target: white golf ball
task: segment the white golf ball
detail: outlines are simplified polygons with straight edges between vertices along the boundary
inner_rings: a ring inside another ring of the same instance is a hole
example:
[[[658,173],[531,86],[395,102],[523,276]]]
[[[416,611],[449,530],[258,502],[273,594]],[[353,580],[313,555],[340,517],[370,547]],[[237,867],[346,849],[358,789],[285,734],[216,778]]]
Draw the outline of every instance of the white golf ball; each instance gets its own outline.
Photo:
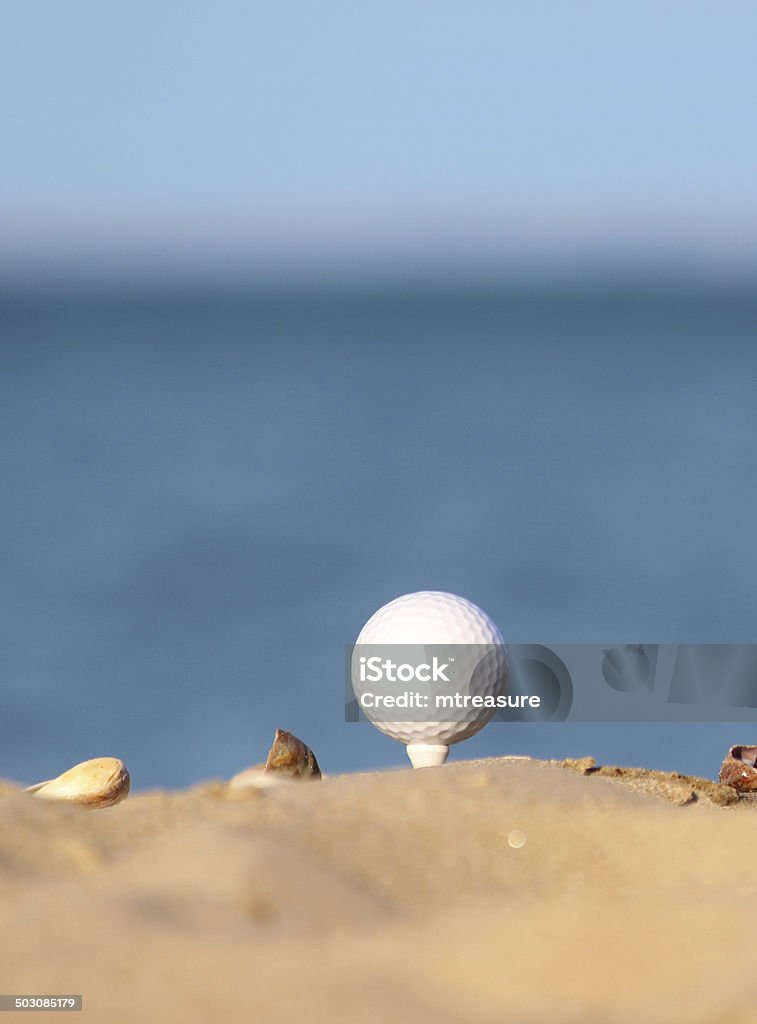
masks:
[[[413,721],[386,720],[401,716],[399,712],[389,714],[380,708],[365,707],[360,698],[372,689],[360,672],[361,651],[397,645],[422,651],[427,645],[457,645],[455,656],[455,679],[461,681],[460,689],[463,696],[496,697],[506,692],[508,661],[503,638],[497,627],[485,612],[467,599],[445,592],[423,591],[398,597],[381,608],[368,620],[357,638],[351,667],[353,688],[367,718],[386,735],[407,745],[410,758],[416,766],[444,762],[449,744],[460,742],[478,732],[495,713],[497,707],[468,705],[449,714],[451,720],[443,721],[432,699],[427,710],[413,710]],[[415,683],[408,683],[408,690],[416,688]]]

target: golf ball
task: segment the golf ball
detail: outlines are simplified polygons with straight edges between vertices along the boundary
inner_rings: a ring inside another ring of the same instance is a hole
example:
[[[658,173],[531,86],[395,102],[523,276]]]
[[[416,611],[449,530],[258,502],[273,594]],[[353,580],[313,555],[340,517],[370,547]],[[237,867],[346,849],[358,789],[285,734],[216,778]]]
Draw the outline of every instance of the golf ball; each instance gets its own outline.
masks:
[[[508,667],[506,648],[500,631],[484,611],[465,598],[445,592],[424,591],[401,596],[382,607],[368,620],[358,636],[352,658],[351,671],[353,689],[367,718],[386,735],[407,745],[437,745],[441,749],[472,736],[490,720],[497,707],[470,699],[496,697],[505,693]],[[428,702],[426,707],[414,707],[410,721],[394,721],[403,714],[395,709],[392,714],[376,704],[376,684],[366,677],[364,651],[390,650],[396,644],[399,651],[421,652],[414,657],[423,661],[423,652],[435,651],[435,644],[448,655],[447,661],[454,662],[454,688],[464,702],[445,716],[434,701],[435,685],[424,679],[421,685],[415,677],[403,687],[412,691],[421,690]]]

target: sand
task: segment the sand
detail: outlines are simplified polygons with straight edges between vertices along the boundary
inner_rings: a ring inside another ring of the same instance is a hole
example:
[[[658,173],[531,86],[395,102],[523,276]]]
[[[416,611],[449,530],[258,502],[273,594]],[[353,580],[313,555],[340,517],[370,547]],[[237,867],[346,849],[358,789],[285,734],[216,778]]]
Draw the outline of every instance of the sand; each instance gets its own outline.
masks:
[[[449,764],[440,768],[343,776],[233,794],[214,782],[181,792],[136,793],[118,807],[95,811],[41,801],[9,785],[0,786],[0,993],[83,993],[86,1019],[101,1022],[271,1021],[339,1024],[558,1022],[757,1022],[757,981],[751,912],[757,908],[757,801],[714,783],[657,773],[596,767],[590,760],[558,764],[507,758]]]

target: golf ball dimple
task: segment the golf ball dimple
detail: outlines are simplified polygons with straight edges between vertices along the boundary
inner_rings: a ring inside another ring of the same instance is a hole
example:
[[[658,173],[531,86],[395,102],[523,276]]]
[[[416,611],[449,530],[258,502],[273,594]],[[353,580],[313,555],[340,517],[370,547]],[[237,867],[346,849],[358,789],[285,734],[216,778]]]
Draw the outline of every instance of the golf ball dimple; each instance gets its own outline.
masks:
[[[352,666],[353,687],[358,698],[368,687],[359,677],[359,651],[378,646],[407,645],[416,649],[436,645],[460,645],[457,651],[457,677],[467,680],[466,693],[483,697],[504,695],[507,678],[507,656],[503,638],[498,628],[484,611],[468,600],[453,594],[435,591],[422,591],[401,596],[382,607],[368,620],[357,638]],[[386,713],[376,709],[364,711],[372,724],[388,736],[405,744],[452,744],[472,736],[486,724],[495,712],[496,708],[471,706],[455,712],[453,721],[439,721],[439,710],[432,704],[426,712],[414,712],[414,721],[385,721]]]

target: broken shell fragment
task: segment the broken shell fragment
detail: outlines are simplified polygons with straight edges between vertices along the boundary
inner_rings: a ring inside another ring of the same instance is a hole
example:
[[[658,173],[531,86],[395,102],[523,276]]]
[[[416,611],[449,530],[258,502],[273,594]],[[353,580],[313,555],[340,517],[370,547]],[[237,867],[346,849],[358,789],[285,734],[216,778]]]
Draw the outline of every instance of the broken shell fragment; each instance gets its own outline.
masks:
[[[728,784],[739,790],[757,790],[757,745],[736,745],[731,747],[722,765],[719,778],[721,783]]]
[[[285,785],[293,781],[292,777],[280,772],[267,772],[264,765],[256,765],[241,771],[231,778],[229,785],[232,790],[239,790],[248,788],[265,789]]]
[[[28,787],[26,791],[44,799],[58,800],[92,808],[100,808],[113,806],[127,797],[130,787],[130,776],[122,761],[115,758],[96,758],[78,764],[54,779]]]
[[[274,740],[268,755],[265,765],[266,772],[283,772],[293,777],[300,778],[310,777],[315,778],[321,778],[321,772],[314,754],[305,744],[291,733],[277,728]]]

